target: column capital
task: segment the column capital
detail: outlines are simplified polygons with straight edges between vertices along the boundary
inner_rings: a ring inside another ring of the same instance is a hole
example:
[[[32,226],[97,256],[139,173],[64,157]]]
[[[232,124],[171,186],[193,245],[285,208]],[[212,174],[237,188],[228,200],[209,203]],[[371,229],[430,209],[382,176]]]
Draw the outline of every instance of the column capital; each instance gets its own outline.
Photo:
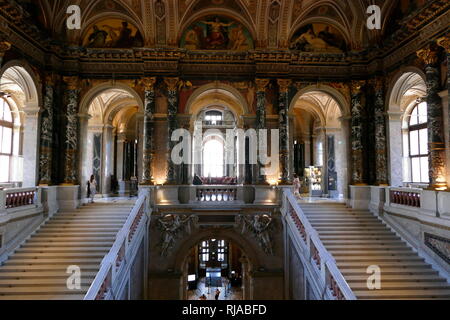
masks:
[[[383,90],[384,88],[384,78],[379,76],[374,78],[373,77],[370,81],[369,79],[369,84],[377,91]]]
[[[179,82],[181,80],[177,77],[166,77],[168,78],[164,78],[164,82],[167,86],[167,89],[170,91],[177,91]]]
[[[292,81],[291,79],[278,79],[277,82],[280,89],[280,92],[285,93],[287,93],[289,90],[290,85],[291,87]]]
[[[2,57],[4,56],[6,52],[10,50],[12,45],[11,44],[10,42],[4,41],[0,41],[0,57]]]
[[[155,86],[157,80],[156,77],[145,77],[140,80],[141,85],[143,86],[145,91],[150,91],[154,90],[154,86]]]
[[[430,46],[429,46],[425,48],[417,51],[417,55],[419,59],[423,61],[426,65],[433,65],[437,63],[438,62],[438,58],[437,51]]]
[[[257,87],[257,92],[265,93],[268,86],[270,82],[270,80],[268,79],[257,79],[259,78],[255,79],[256,89]]]
[[[366,85],[366,81],[364,80],[353,80],[352,82],[351,80],[350,86],[352,94],[357,94],[361,93],[361,89]]]
[[[437,40],[437,44],[445,49],[447,53],[450,53],[450,34],[448,34],[442,37]]]
[[[71,90],[77,90],[79,87],[79,77],[75,76],[64,76],[63,78],[63,82],[66,84],[68,89]]]
[[[52,73],[47,73],[45,76],[45,84],[47,85],[54,86],[56,81],[55,80],[55,75]]]

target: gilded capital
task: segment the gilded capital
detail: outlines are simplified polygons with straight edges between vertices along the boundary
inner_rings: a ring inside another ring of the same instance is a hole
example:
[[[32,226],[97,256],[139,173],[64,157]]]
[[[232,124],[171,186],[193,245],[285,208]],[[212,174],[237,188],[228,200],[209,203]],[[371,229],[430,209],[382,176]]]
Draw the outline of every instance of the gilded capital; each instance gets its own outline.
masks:
[[[353,94],[357,94],[361,92],[362,87],[366,84],[366,81],[364,80],[354,80],[353,82],[352,80],[350,87],[351,85],[351,91]]]
[[[0,44],[0,56],[2,56],[3,57],[6,52],[10,50],[12,45],[10,45],[12,44],[6,41],[1,41]]]
[[[75,90],[79,89],[79,78],[76,76],[66,76],[62,78],[65,84],[66,83],[68,91],[69,90]]]
[[[175,77],[177,78],[164,78],[164,81],[167,86],[168,90],[171,91],[177,91],[179,82],[180,81],[179,78]]]
[[[447,53],[450,53],[450,34],[449,34],[445,36],[440,38],[437,40],[437,44],[445,49]]]
[[[257,92],[266,92],[266,90],[270,82],[270,80],[268,79],[256,79],[255,82],[257,90]]]
[[[417,56],[427,65],[432,65],[437,63],[438,62],[438,58],[436,50],[434,50],[430,47],[427,47],[427,48],[417,51]]]
[[[288,79],[278,79],[278,81],[277,82],[281,93],[287,93],[289,90],[290,85],[291,87],[292,81],[293,80]]]
[[[142,79],[141,80],[141,84],[144,88],[147,91],[151,91],[153,90],[156,83],[156,77],[146,77]]]

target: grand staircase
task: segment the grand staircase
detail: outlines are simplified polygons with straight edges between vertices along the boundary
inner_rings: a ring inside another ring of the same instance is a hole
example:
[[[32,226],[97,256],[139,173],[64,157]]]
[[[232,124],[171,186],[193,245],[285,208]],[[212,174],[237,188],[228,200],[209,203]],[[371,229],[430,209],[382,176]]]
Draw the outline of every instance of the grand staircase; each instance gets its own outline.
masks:
[[[126,221],[133,207],[133,203],[129,201],[117,201],[112,203],[98,203],[85,206],[75,211],[60,213],[53,217],[26,241],[0,268],[0,300],[80,300],[84,298],[100,267],[101,261],[111,248],[118,232]],[[81,270],[81,290],[71,290],[67,288],[67,280],[72,275],[67,273],[68,266],[79,266]]]
[[[339,269],[358,299],[450,299],[450,285],[427,263],[380,220],[367,211],[354,210],[346,208],[344,204],[331,204],[325,203],[305,204],[300,205],[311,224],[318,233],[321,240],[326,248],[334,257]],[[366,283],[371,274],[367,274],[367,268],[373,265],[379,266],[381,270],[382,290],[369,290]]]

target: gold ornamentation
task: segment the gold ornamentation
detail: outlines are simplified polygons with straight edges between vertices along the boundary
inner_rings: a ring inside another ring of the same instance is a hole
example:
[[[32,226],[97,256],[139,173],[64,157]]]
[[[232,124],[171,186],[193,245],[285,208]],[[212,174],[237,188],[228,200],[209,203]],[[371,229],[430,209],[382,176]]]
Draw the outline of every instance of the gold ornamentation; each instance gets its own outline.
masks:
[[[437,42],[437,44],[445,49],[447,53],[450,53],[450,34],[448,35],[447,35],[438,39]]]
[[[438,62],[438,58],[436,50],[434,50],[430,47],[427,47],[427,48],[417,51],[417,55],[419,58],[420,59],[425,62],[426,65],[432,65],[437,63]]]
[[[3,57],[6,52],[10,50],[12,45],[10,45],[12,44],[6,41],[1,41],[0,44],[0,56]]]
[[[141,80],[140,82],[146,91],[151,91],[153,90],[156,83],[156,77],[146,77],[142,79]]]
[[[351,92],[355,94],[356,94],[360,93],[362,88],[366,83],[366,81],[364,80],[354,80],[353,82],[352,80],[350,87],[351,85]]]
[[[278,79],[277,82],[281,93],[287,93],[289,90],[290,85],[291,87],[292,81],[293,80],[287,79]]]
[[[52,73],[48,73],[50,74],[46,74],[45,78],[45,82],[47,85],[54,86],[55,84],[55,75]]]
[[[64,79],[63,80],[67,85],[67,89],[70,90],[75,90],[79,89],[79,78],[76,76],[66,76],[62,78]]]
[[[261,92],[265,93],[268,86],[270,82],[270,80],[268,79],[256,79],[255,82],[257,90],[257,92]]]
[[[172,78],[164,78],[164,83],[167,85],[167,89],[170,91],[177,91],[178,87],[179,79],[178,77],[174,78],[176,77]]]

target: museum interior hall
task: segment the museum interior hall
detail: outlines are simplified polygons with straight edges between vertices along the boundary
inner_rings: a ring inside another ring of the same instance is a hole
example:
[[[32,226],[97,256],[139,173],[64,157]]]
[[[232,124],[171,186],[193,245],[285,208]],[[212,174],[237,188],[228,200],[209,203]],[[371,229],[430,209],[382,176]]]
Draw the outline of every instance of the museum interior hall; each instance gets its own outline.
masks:
[[[449,101],[450,1],[441,0],[0,0],[0,300],[407,300],[450,299],[450,106]]]

